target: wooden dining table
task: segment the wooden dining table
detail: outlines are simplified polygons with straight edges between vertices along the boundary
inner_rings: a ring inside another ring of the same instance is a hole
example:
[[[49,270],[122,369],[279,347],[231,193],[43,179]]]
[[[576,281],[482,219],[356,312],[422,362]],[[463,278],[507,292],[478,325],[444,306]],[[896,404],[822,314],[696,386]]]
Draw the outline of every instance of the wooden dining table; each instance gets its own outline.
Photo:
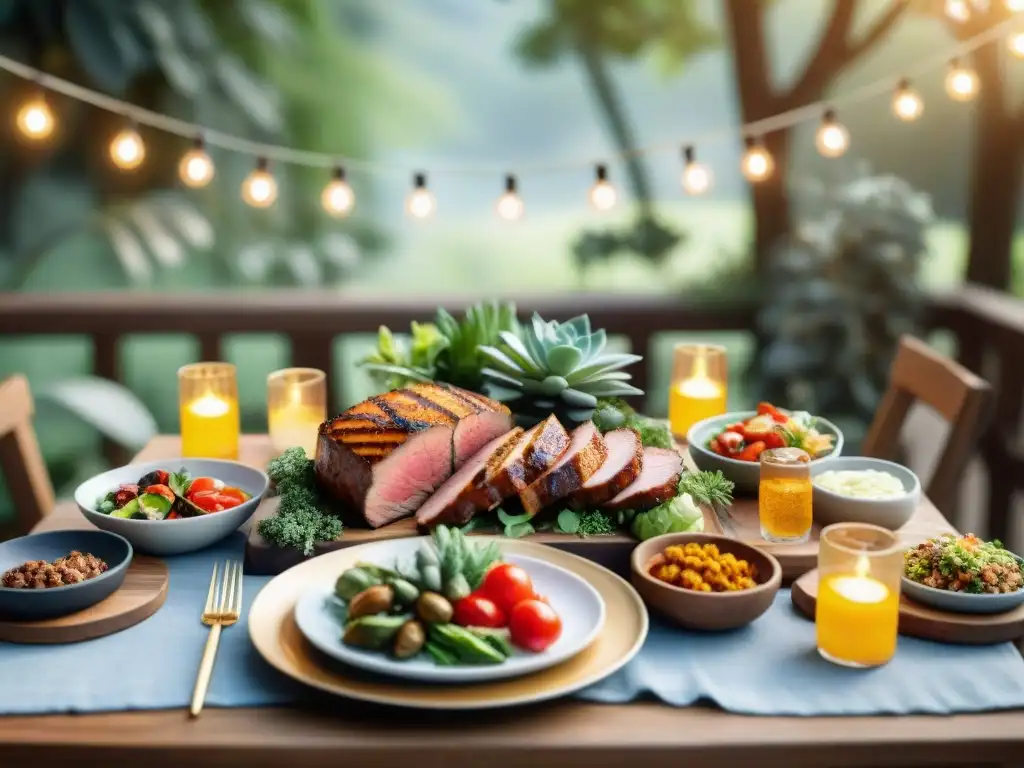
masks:
[[[96,714],[0,717],[0,768],[55,765],[114,766],[235,766],[249,768],[288,766],[294,768],[404,766],[571,768],[738,765],[775,766],[921,766],[925,765],[1024,766],[1024,711],[948,716],[791,717],[744,716],[725,712],[712,705],[676,708],[650,701],[607,706],[567,699],[541,705],[487,712],[434,713],[386,709],[311,693],[302,706],[228,709],[209,708],[193,720],[184,709]],[[89,527],[74,505],[60,504],[35,530]],[[176,436],[157,436],[136,458],[141,461],[180,456],[180,442]],[[267,436],[253,435],[242,437],[241,460],[264,466],[270,451]],[[930,527],[943,520],[929,500],[923,498],[918,517]]]

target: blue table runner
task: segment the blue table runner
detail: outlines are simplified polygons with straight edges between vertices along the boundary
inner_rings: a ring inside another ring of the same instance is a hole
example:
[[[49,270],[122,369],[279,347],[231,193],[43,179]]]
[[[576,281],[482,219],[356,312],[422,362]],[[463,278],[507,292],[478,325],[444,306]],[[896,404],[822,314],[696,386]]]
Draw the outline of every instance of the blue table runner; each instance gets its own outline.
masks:
[[[617,703],[652,697],[678,707],[706,699],[731,712],[766,715],[864,715],[925,713],[948,714],[1024,707],[1024,662],[1011,644],[978,647],[954,646],[901,637],[895,659],[882,668],[866,671],[841,668],[821,660],[814,648],[814,625],[792,609],[788,590],[781,590],[769,612],[751,626],[729,633],[706,634],[686,632],[654,620],[648,640],[636,658],[615,675],[575,695],[582,700]],[[70,645],[35,646],[0,643],[0,714],[78,713],[187,707],[208,631],[198,620],[214,561],[241,557],[245,539],[238,533],[221,544],[198,553],[167,559],[171,581],[166,603],[153,617],[125,631],[103,638]],[[206,704],[215,707],[269,706],[300,702],[306,690],[269,667],[251,645],[244,615],[268,577],[245,576],[243,621],[224,631]]]

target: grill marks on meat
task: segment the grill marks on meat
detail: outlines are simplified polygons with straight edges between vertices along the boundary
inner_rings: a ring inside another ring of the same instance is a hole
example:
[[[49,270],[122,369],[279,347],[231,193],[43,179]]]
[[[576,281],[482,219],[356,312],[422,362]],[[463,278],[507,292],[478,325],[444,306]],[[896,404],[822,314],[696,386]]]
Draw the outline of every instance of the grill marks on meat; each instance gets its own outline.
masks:
[[[636,480],[640,474],[643,464],[643,448],[639,432],[633,429],[619,429],[603,434],[608,451],[607,459],[595,473],[585,482],[581,488],[570,496],[569,502],[575,509],[582,509],[599,507],[609,501]]]
[[[554,464],[569,446],[569,435],[559,421],[552,415],[523,434],[513,448],[491,472],[489,483],[498,501],[493,503],[492,507],[501,501],[523,491]]]
[[[600,432],[592,422],[586,422],[573,431],[569,446],[554,465],[519,494],[525,511],[532,516],[545,507],[579,490],[588,479],[597,472],[607,457],[607,448]]]
[[[453,470],[480,447],[509,430],[512,417],[507,407],[488,398],[447,385],[430,383],[414,385],[370,398],[322,425],[319,432],[315,469],[317,480],[326,493],[363,515],[371,527],[378,527],[413,513],[427,497],[449,477]]]
[[[475,513],[501,501],[490,482],[493,472],[501,467],[505,458],[511,453],[523,435],[522,428],[515,428],[489,442],[467,461],[420,507],[416,514],[418,525],[430,527],[439,524],[462,525],[469,521]]]
[[[682,458],[675,450],[647,447],[643,451],[643,463],[641,472],[633,482],[604,505],[605,509],[613,510],[630,509],[640,511],[652,508],[676,496],[682,473]]]

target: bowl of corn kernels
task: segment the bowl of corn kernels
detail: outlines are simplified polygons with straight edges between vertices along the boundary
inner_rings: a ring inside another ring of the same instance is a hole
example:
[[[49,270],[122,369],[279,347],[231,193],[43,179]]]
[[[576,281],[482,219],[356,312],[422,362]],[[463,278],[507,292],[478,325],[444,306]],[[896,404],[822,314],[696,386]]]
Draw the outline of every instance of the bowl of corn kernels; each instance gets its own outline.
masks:
[[[648,606],[662,616],[686,628],[710,631],[735,629],[753,622],[769,609],[781,584],[782,573],[780,565],[773,556],[745,543],[723,536],[701,533],[673,533],[652,538],[640,543],[632,553],[632,583]]]

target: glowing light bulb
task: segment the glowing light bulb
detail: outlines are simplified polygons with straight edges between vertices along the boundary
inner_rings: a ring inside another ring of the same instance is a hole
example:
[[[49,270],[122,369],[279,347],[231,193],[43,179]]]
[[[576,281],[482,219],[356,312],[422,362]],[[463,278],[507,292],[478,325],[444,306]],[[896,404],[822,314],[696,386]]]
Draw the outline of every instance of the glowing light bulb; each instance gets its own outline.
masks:
[[[133,170],[139,167],[145,159],[145,145],[139,133],[133,128],[125,128],[114,137],[110,144],[109,150],[111,159],[116,166],[123,170]]]
[[[498,216],[507,221],[516,221],[521,218],[525,210],[525,206],[523,201],[517,191],[517,185],[515,177],[511,174],[506,176],[505,183],[505,190],[496,202],[496,211]]]
[[[197,137],[193,143],[193,147],[184,154],[179,163],[179,177],[186,186],[193,188],[201,188],[209,184],[215,174],[215,168],[212,160],[207,153],[202,138]]]
[[[414,186],[406,201],[406,207],[407,213],[415,218],[424,219],[431,217],[436,211],[436,200],[426,187],[426,174],[418,173],[414,177]]]
[[[695,152],[693,146],[688,146],[683,149],[684,165],[681,181],[682,187],[687,194],[698,195],[705,193],[710,187],[712,183],[712,174],[708,167],[695,161]]]
[[[1015,13],[1024,12],[1024,0],[1005,0],[1005,5],[1007,9],[1011,12]]]
[[[39,94],[25,102],[18,111],[16,117],[16,124],[21,133],[26,137],[34,141],[44,141],[52,135],[55,127],[55,118],[52,111],[43,96]]]
[[[256,169],[243,181],[241,192],[243,200],[248,204],[257,208],[268,208],[275,202],[278,192],[277,182],[269,171],[269,165],[266,158],[258,158]]]
[[[976,96],[980,86],[979,78],[974,70],[963,66],[955,60],[951,63],[950,69],[945,81],[947,93],[953,100],[963,102],[969,101]]]
[[[768,178],[774,170],[774,160],[765,147],[752,137],[746,137],[746,149],[741,162],[741,170],[747,180],[753,182],[759,182]]]
[[[909,122],[917,119],[923,112],[923,101],[918,93],[910,87],[909,80],[903,78],[898,85],[893,97],[892,110],[895,116],[901,120]]]
[[[834,111],[830,109],[825,112],[822,123],[817,132],[815,141],[817,149],[824,157],[831,158],[839,157],[845,153],[849,145],[849,134],[846,128],[838,122]]]
[[[1024,58],[1024,31],[1020,31],[1010,35],[1007,41],[1009,50],[1011,54],[1019,58]]]
[[[970,16],[970,8],[967,0],[946,0],[945,7],[945,14],[951,19],[959,23],[963,23],[969,20]]]
[[[589,199],[592,206],[597,210],[603,212],[610,210],[616,205],[618,198],[618,194],[616,188],[607,180],[607,169],[605,165],[601,164],[596,166],[595,173],[596,180],[589,192]]]
[[[333,171],[331,180],[324,188],[321,194],[321,203],[324,210],[333,217],[340,218],[348,216],[353,210],[355,203],[355,196],[353,190],[346,180],[345,171],[341,166],[337,166]]]

